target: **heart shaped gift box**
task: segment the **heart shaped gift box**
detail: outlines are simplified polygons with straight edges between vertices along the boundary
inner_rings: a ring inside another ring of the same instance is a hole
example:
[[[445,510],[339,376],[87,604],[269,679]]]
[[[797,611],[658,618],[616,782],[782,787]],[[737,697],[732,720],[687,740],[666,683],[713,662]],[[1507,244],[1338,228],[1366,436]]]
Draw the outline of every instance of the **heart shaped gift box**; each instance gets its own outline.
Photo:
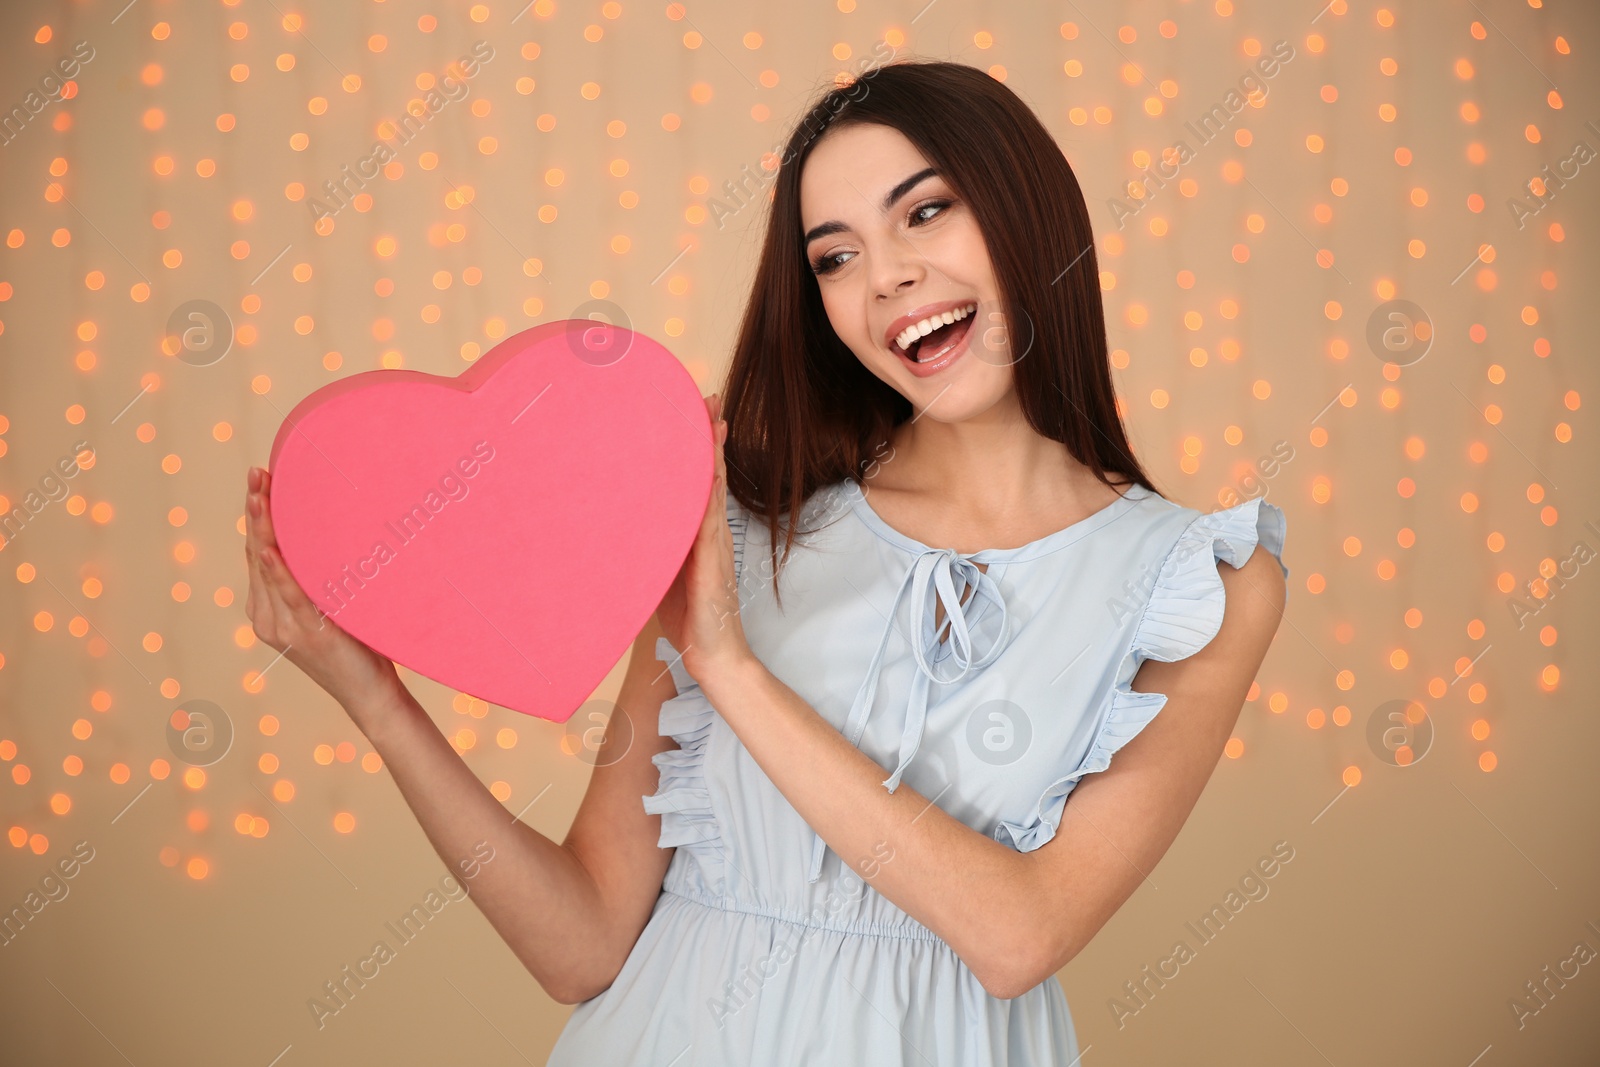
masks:
[[[641,630],[690,552],[709,500],[714,467],[711,421],[698,387],[676,356],[643,334],[586,319],[547,322],[506,338],[454,379],[402,369],[358,373],[317,390],[296,405],[279,429],[271,450],[271,514],[283,560],[308,597],[340,627],[393,661],[451,688],[529,715],[564,723],[593,692]]]

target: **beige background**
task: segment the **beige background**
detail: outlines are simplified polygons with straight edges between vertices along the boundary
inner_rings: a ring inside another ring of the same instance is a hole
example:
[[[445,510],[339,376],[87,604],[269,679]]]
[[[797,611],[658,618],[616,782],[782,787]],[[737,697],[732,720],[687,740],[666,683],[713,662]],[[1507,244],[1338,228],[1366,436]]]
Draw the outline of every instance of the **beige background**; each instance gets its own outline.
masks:
[[[881,47],[995,68],[1053,130],[1091,201],[1118,380],[1136,447],[1168,497],[1205,510],[1261,487],[1288,512],[1288,614],[1217,773],[1175,846],[1120,913],[1061,975],[1090,1065],[1173,1063],[1579,1065],[1600,1059],[1600,962],[1590,962],[1519,1028],[1509,1002],[1583,944],[1600,951],[1596,682],[1600,504],[1592,471],[1597,384],[1591,322],[1600,162],[1589,162],[1521,228],[1506,203],[1581,141],[1599,150],[1595,8],[1578,0],[1465,4],[1076,3],[600,4],[231,3],[97,2],[0,6],[0,107],[12,108],[78,40],[93,45],[73,99],[50,104],[0,150],[0,492],[13,507],[82,439],[95,460],[0,553],[1,907],[10,910],[81,840],[95,855],[0,955],[2,1059],[24,1064],[542,1063],[564,1019],[471,905],[454,902],[319,1033],[305,1002],[446,872],[344,712],[289,665],[253,639],[243,614],[242,483],[297,399],[339,376],[388,365],[454,376],[502,337],[602,299],[678,353],[707,393],[716,388],[750,279],[764,203],[716,222],[708,201],[783,138],[807,99]],[[579,804],[589,769],[560,748],[566,728],[474,702],[407,672],[416,694],[514,814],[559,840]],[[495,56],[321,235],[301,194],[365,157],[386,121],[481,39]],[[1296,50],[1258,99],[1120,230],[1105,202],[1178,138],[1280,39]],[[230,751],[191,786],[164,735],[172,709],[195,697],[221,705],[237,732]],[[161,351],[167,316],[189,299],[215,302],[240,333],[230,353],[201,368]],[[1366,343],[1368,318],[1390,297],[1421,304],[1437,332],[1424,359],[1388,369]],[[1210,945],[1187,931],[1281,840],[1295,855]],[[1435,734],[1422,760],[1403,767],[1367,726],[1389,701],[1416,701]],[[1119,1028],[1110,1002],[1182,938],[1197,956]],[[1527,588],[1585,543],[1567,582]],[[1249,481],[1281,441],[1294,458]],[[1520,629],[1509,603],[1549,601]]]

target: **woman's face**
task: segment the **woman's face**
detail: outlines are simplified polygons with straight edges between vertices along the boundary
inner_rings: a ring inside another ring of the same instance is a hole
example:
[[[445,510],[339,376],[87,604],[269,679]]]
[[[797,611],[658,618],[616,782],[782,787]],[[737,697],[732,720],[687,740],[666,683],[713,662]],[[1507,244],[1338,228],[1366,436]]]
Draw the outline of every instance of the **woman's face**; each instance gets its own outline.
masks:
[[[1014,359],[985,242],[972,211],[901,132],[881,125],[858,125],[832,129],[814,146],[799,180],[804,251],[814,272],[829,320],[839,338],[875,376],[888,383],[912,403],[914,410],[946,423],[968,419],[1013,395],[1011,365]],[[932,315],[955,320],[912,341],[905,328]],[[901,349],[910,342],[913,356]]]

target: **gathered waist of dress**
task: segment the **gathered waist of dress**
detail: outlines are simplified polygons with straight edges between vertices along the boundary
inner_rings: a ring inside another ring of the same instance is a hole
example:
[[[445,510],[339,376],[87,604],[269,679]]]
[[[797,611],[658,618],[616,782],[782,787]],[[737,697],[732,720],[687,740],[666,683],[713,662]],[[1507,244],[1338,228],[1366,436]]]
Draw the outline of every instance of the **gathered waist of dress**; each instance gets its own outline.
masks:
[[[755,916],[799,927],[853,936],[905,941],[944,942],[932,931],[918,923],[868,921],[840,916],[836,911],[853,905],[860,900],[861,892],[847,887],[830,889],[824,899],[805,912],[728,899],[710,899],[685,886],[664,885],[661,893],[712,910]],[[865,888],[865,883],[857,881],[855,885]]]

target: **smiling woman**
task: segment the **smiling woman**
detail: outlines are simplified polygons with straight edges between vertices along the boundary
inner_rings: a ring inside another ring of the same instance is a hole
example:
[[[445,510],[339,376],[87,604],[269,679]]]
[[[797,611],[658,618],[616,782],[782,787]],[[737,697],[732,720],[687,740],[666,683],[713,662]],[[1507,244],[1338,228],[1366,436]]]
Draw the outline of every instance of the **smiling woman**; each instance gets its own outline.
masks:
[[[1109,368],[1093,232],[1076,178],[1043,125],[1012,92],[980,70],[956,64],[903,62],[874,70],[868,91],[839,109],[824,134],[804,143],[778,178],[767,241],[728,379],[730,489],[760,513],[776,536],[778,513],[797,510],[818,487],[858,476],[867,456],[885,441],[907,444],[927,412],[936,423],[976,427],[1000,418],[1024,422],[1032,431],[1031,451],[1052,440],[1050,465],[1086,503],[1108,500],[1120,483],[1153,487],[1133,458],[1117,412]],[[826,96],[797,127],[797,135],[832,110]],[[790,443],[802,434],[833,446],[823,454]]]
[[[947,62],[900,62],[829,90],[793,128],[775,184],[767,234],[723,392],[705,400],[713,428],[714,485],[688,556],[635,641],[602,749],[567,837],[558,843],[507,812],[403,683],[393,662],[325,619],[283,563],[272,519],[270,473],[247,475],[247,612],[256,636],[336,698],[368,738],[442,859],[486,838],[499,858],[476,878],[471,898],[550,997],[575,1006],[547,1064],[954,1064],[1005,1067],[1074,1063],[1080,1052],[1072,1015],[1056,977],[1140,885],[1182,828],[1221,755],[1285,605],[1284,513],[1259,498],[1208,515],[1161,497],[1128,447],[1112,386],[1092,229],[1076,178],[1042,123],[1015,94],[981,70]],[[449,499],[430,492],[417,527]]]
[[[982,71],[953,63],[899,62],[829,92],[796,124],[773,190],[770,225],[723,393],[712,401],[722,447],[701,536],[636,647],[620,699],[636,715],[658,706],[661,744],[597,770],[566,841],[613,916],[596,948],[551,992],[577,1005],[548,1064],[759,1063],[1038,1065],[1077,1062],[1078,1034],[1056,975],[1119,908],[1172,843],[1215,766],[1284,607],[1284,513],[1259,498],[1209,515],[1162,498],[1130,451],[1111,380],[1093,236],[1078,182],[1046,129],[1014,93]],[[644,822],[627,791],[645,781]]]

